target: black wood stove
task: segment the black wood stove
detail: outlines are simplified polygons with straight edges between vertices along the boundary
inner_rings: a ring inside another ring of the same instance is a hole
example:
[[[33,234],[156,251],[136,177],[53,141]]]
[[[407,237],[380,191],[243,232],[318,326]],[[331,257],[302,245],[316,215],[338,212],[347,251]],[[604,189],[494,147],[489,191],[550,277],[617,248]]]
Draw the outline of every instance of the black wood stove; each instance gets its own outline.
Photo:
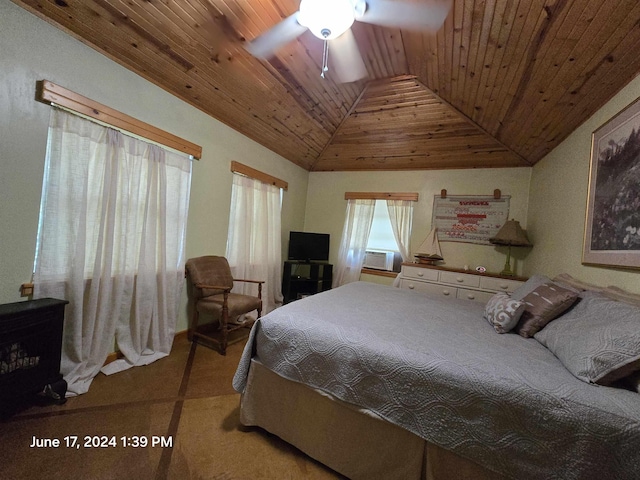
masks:
[[[0,416],[10,415],[18,405],[31,401],[35,397],[57,403],[64,403],[67,386],[60,373],[60,368],[64,311],[67,301],[48,298],[0,305]]]

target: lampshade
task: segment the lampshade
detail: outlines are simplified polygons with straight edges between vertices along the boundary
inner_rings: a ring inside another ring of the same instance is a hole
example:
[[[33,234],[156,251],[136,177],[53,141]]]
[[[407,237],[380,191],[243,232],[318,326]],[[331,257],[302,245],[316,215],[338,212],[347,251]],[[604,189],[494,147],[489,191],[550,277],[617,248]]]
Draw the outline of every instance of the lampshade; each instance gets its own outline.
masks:
[[[341,35],[349,29],[355,20],[355,7],[351,0],[301,0],[299,9],[298,22],[309,29],[317,38],[330,40],[336,38]]]
[[[517,220],[511,219],[504,224],[495,236],[489,239],[491,243],[499,245],[520,246],[531,247],[532,245]]]

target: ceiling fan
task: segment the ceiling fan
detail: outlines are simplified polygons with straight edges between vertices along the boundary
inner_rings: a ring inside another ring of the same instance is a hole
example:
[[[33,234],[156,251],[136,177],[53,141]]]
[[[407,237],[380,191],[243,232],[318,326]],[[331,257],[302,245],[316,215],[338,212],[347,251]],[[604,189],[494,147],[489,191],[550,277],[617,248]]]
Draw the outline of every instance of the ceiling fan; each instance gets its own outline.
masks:
[[[419,3],[397,0],[301,0],[299,10],[247,44],[247,50],[256,57],[265,59],[270,57],[281,47],[309,30],[317,37],[324,41],[322,78],[328,69],[328,49],[331,45],[332,59],[339,81],[345,83],[356,81],[367,76],[367,70],[350,27],[356,21],[390,27],[419,31],[435,32],[442,26],[451,8],[452,0],[424,0]]]

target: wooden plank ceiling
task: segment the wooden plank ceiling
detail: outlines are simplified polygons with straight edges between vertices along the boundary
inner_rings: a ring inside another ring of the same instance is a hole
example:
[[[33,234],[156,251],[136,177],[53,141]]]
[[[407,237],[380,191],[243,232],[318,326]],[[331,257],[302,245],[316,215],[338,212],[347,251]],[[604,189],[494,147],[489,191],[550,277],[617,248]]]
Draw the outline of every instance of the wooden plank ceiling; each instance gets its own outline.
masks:
[[[446,22],[436,34],[422,34],[356,22],[352,28],[369,74],[367,79],[341,85],[329,71],[325,79],[319,77],[323,43],[308,32],[286,45],[266,62],[248,55],[243,45],[299,9],[297,0],[17,0],[13,1],[128,68],[300,166],[310,171],[434,169],[523,166],[534,165],[640,72],[640,3],[636,0],[456,0]]]

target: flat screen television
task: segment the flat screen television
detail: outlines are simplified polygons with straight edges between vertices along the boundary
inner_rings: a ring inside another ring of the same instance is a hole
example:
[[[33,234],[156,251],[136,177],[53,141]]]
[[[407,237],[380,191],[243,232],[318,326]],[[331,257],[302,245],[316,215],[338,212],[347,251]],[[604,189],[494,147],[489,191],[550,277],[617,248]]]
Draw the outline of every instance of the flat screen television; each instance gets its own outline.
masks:
[[[301,232],[291,231],[289,239],[288,260],[294,261],[311,262],[325,262],[329,260],[329,251],[330,235],[328,234]]]

